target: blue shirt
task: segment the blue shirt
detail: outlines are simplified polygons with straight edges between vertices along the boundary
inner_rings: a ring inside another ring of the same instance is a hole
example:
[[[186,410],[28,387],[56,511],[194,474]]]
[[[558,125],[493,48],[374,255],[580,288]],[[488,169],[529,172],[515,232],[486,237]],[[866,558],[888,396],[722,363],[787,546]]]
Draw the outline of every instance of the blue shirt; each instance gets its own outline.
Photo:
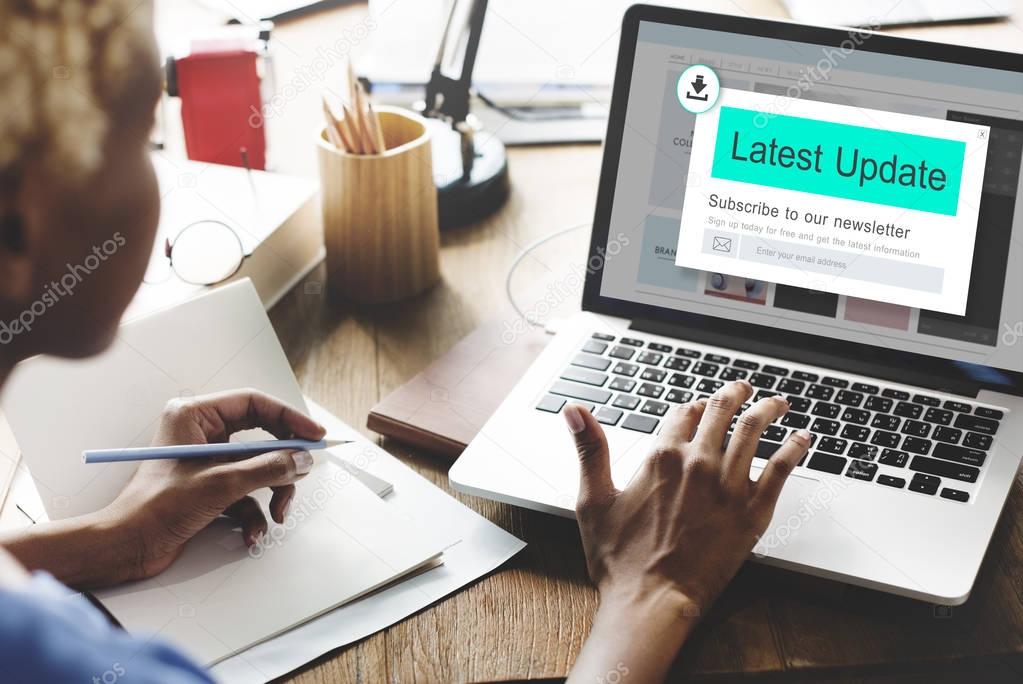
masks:
[[[0,589],[0,680],[14,684],[49,682],[78,682],[82,684],[136,684],[195,684],[213,682],[209,674],[178,651],[154,638],[137,638],[111,625],[104,615],[82,597],[61,584],[47,573],[35,573],[27,585],[13,589]]]

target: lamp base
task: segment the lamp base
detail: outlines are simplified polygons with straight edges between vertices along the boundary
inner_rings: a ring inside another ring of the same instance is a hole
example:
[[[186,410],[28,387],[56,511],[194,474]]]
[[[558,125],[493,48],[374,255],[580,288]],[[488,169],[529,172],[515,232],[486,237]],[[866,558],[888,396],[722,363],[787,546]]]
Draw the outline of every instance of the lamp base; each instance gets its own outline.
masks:
[[[474,137],[475,159],[472,171],[467,179],[462,172],[462,142],[460,134],[444,121],[427,118],[427,122],[432,134],[432,153],[435,183],[438,193],[439,226],[441,230],[462,226],[481,220],[501,208],[511,193],[506,150],[502,142],[492,135],[478,134]]]

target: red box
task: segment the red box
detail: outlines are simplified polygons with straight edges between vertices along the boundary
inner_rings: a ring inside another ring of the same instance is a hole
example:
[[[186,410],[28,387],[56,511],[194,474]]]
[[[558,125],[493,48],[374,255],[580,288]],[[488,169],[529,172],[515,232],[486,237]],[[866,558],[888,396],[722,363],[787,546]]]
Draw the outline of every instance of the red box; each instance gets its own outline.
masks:
[[[263,123],[259,73],[257,66],[258,54],[252,51],[235,50],[222,52],[204,52],[176,59],[174,64],[176,91],[182,102],[181,113],[188,157],[193,160],[244,167],[242,149],[247,150],[250,168],[264,170],[266,163],[266,141]]]

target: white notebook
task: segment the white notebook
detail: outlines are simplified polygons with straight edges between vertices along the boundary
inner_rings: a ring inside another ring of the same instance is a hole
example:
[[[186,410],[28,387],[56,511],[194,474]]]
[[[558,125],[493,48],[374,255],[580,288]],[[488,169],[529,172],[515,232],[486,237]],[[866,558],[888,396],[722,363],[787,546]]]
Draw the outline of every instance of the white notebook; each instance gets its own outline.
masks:
[[[459,541],[396,512],[326,452],[315,452],[316,467],[298,486],[288,519],[283,527],[272,523],[264,543],[250,553],[231,522],[221,518],[193,539],[170,569],[155,578],[100,592],[96,595],[127,630],[170,638],[200,661],[209,665],[438,561],[444,549]],[[85,465],[81,459],[82,449],[148,445],[165,402],[172,397],[243,387],[256,387],[306,411],[299,388],[251,281],[243,280],[165,311],[123,325],[112,348],[99,357],[81,362],[37,357],[17,366],[3,395],[4,410],[50,517],[55,519],[97,510],[111,501],[134,471],[135,464]],[[360,445],[336,447],[338,458]],[[255,495],[266,504],[269,491]]]

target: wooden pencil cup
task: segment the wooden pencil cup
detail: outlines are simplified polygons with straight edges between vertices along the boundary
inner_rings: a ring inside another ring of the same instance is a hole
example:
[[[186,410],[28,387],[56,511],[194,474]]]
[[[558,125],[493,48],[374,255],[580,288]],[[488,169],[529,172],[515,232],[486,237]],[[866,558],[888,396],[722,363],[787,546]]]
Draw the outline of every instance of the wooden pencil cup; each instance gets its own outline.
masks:
[[[393,302],[420,294],[440,280],[437,194],[434,182],[429,130],[421,117],[400,108],[382,106],[377,108],[387,150],[380,155],[356,155],[343,152],[329,142],[322,128],[317,139],[327,267],[327,287],[331,296],[367,303]]]

